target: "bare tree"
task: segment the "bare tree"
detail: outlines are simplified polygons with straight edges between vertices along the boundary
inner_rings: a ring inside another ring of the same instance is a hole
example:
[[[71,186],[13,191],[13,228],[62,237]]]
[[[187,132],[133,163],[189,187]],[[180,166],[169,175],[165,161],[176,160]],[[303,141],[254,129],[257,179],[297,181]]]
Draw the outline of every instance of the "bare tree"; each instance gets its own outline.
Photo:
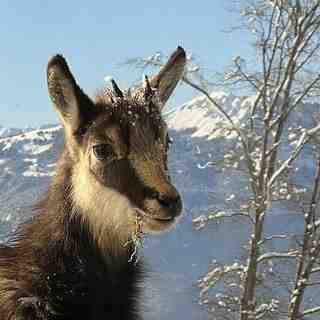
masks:
[[[253,93],[254,97],[249,122],[245,128],[239,128],[229,119],[229,123],[239,135],[251,188],[252,198],[248,213],[253,221],[249,252],[247,263],[240,271],[241,295],[239,303],[241,320],[266,318],[276,308],[277,300],[271,299],[269,304],[263,303],[259,305],[257,297],[257,288],[259,281],[259,273],[262,269],[261,264],[269,260],[287,258],[298,258],[298,268],[289,303],[288,319],[297,319],[309,314],[319,312],[319,306],[301,312],[303,295],[311,275],[318,270],[313,268],[318,258],[318,238],[319,234],[315,220],[315,212],[318,189],[318,176],[317,176],[310,207],[306,215],[306,223],[302,249],[283,252],[264,252],[265,246],[264,224],[266,216],[279,196],[278,188],[284,181],[288,186],[287,179],[294,161],[310,141],[320,130],[320,124],[307,129],[291,127],[291,131],[295,131],[298,138],[293,149],[285,158],[280,156],[281,151],[288,140],[288,125],[295,109],[315,100],[319,95],[319,86],[320,76],[318,64],[320,43],[319,39],[320,17],[320,1],[282,1],[251,1],[242,11],[246,24],[253,34],[256,57],[255,68],[240,56],[234,59],[233,66],[225,75],[225,83],[234,88],[245,87]],[[227,268],[228,274],[235,271],[231,268]]]
[[[255,138],[249,140],[244,137],[243,149],[245,153],[254,201],[253,217],[254,219],[253,232],[250,242],[249,258],[247,263],[240,305],[240,320],[257,319],[259,308],[256,297],[257,277],[260,263],[264,260],[277,258],[281,256],[294,256],[296,252],[290,252],[279,255],[269,253],[261,254],[261,243],[263,239],[264,221],[273,200],[273,190],[284,174],[314,134],[320,130],[319,125],[309,129],[301,128],[300,137],[295,147],[286,159],[280,159],[279,155],[282,144],[286,142],[285,133],[285,127],[291,114],[302,102],[306,103],[319,95],[319,84],[320,76],[317,65],[319,54],[320,41],[318,35],[320,24],[319,9],[320,5],[319,1],[254,1],[243,10],[243,16],[247,19],[249,28],[253,31],[259,64],[257,70],[247,71],[244,61],[240,58],[234,59],[234,67],[228,78],[233,84],[246,83],[256,94],[251,113],[251,121],[248,135]],[[296,303],[290,304],[290,308],[299,309],[298,297]],[[291,319],[296,319],[293,314],[297,315],[298,311],[290,311]],[[305,259],[303,250],[301,262]]]

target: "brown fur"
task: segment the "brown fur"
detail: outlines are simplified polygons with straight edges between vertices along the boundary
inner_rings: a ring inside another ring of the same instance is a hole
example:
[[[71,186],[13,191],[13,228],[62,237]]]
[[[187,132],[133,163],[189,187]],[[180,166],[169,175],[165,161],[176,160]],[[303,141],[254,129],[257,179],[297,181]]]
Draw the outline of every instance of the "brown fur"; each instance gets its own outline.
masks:
[[[68,320],[81,319],[92,320],[103,319],[132,320],[138,318],[137,300],[139,296],[139,282],[142,278],[142,264],[133,259],[140,233],[165,230],[174,223],[181,211],[181,200],[168,175],[167,162],[168,139],[166,126],[161,117],[161,110],[182,75],[185,62],[185,54],[182,48],[178,48],[161,71],[141,88],[132,93],[122,93],[118,87],[113,91],[100,92],[95,102],[85,95],[77,84],[64,59],[60,56],[53,57],[48,64],[48,86],[50,96],[64,126],[65,132],[65,147],[57,165],[57,172],[45,197],[38,205],[33,219],[21,226],[8,245],[0,247],[0,320]]]

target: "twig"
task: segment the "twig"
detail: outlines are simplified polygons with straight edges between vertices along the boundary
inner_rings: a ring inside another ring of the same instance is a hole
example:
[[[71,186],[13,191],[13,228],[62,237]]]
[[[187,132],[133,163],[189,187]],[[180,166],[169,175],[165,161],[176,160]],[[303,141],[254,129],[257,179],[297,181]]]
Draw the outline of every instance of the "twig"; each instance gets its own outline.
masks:
[[[317,126],[304,132],[301,136],[298,142],[296,147],[291,154],[287,160],[282,163],[278,170],[276,170],[270,179],[268,183],[268,187],[270,188],[273,184],[274,182],[281,173],[290,166],[290,165],[298,156],[304,147],[307,142],[319,131],[320,131],[320,125]]]

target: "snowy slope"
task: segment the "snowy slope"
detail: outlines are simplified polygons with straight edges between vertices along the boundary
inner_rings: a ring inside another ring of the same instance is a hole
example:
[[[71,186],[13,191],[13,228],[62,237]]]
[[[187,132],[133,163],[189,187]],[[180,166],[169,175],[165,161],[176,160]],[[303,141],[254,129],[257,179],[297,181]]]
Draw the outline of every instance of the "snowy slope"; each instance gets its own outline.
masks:
[[[24,130],[20,129],[14,128],[8,128],[0,126],[0,138],[5,137],[7,137],[19,134],[20,133]]]
[[[146,239],[144,247],[144,254],[149,262],[153,271],[147,284],[147,293],[146,312],[151,319],[206,319],[206,313],[197,305],[198,291],[196,287],[197,279],[207,271],[207,267],[211,260],[229,261],[238,254],[240,245],[245,243],[247,236],[246,226],[236,221],[226,224],[212,225],[203,232],[196,232],[191,221],[209,208],[219,209],[233,208],[233,204],[246,192],[238,192],[246,187],[245,177],[240,172],[224,171],[211,164],[223,159],[225,151],[232,149],[235,142],[234,135],[229,132],[228,139],[222,138],[228,130],[224,118],[202,97],[197,97],[166,115],[173,144],[169,160],[173,179],[184,200],[184,216],[175,230],[162,235]],[[24,220],[32,214],[30,207],[46,189],[54,170],[54,165],[63,144],[63,134],[60,126],[48,126],[43,129],[33,130],[8,137],[0,137],[0,240],[6,240],[8,230],[13,230],[19,222]],[[248,118],[252,97],[237,97],[220,92],[212,93],[214,97],[232,117],[235,122],[242,123]],[[288,204],[281,203],[275,211],[277,223],[267,222],[271,231],[280,233],[285,228],[293,231],[298,229],[299,212],[294,209],[287,214]],[[314,169],[310,164],[313,156],[311,151],[298,161],[304,170],[299,182],[309,181]],[[292,220],[292,211],[298,218]]]
[[[168,114],[168,123],[174,130],[181,131],[187,129],[193,129],[192,137],[206,138],[206,139],[210,140],[225,136],[225,128],[228,127],[224,119],[212,106],[204,96],[200,96],[195,98],[178,108],[179,112],[173,111]],[[227,111],[229,116],[233,119],[235,123],[242,123],[247,120],[249,108],[252,104],[252,97],[237,97],[230,94],[226,94],[225,92],[213,92],[211,95],[213,99]],[[233,138],[235,136],[230,134],[229,138]]]

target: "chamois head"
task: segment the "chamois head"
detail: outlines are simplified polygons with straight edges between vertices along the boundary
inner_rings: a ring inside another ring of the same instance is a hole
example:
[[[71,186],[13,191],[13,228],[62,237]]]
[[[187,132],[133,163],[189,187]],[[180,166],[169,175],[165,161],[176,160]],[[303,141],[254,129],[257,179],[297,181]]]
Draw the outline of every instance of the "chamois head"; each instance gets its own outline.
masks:
[[[68,165],[71,170],[71,194],[75,214],[79,211],[92,227],[94,232],[99,239],[104,237],[104,233],[113,229],[114,233],[125,237],[134,231],[138,222],[143,231],[159,231],[168,228],[181,213],[182,205],[180,195],[170,181],[167,165],[167,155],[170,141],[165,123],[161,116],[161,111],[183,74],[186,59],[184,50],[178,47],[158,74],[149,79],[145,77],[144,83],[140,88],[125,92],[121,91],[114,81],[112,81],[113,90],[108,89],[98,94],[94,102],[78,86],[64,58],[58,54],[49,61],[47,72],[49,94],[58,113],[65,130],[65,141]]]

